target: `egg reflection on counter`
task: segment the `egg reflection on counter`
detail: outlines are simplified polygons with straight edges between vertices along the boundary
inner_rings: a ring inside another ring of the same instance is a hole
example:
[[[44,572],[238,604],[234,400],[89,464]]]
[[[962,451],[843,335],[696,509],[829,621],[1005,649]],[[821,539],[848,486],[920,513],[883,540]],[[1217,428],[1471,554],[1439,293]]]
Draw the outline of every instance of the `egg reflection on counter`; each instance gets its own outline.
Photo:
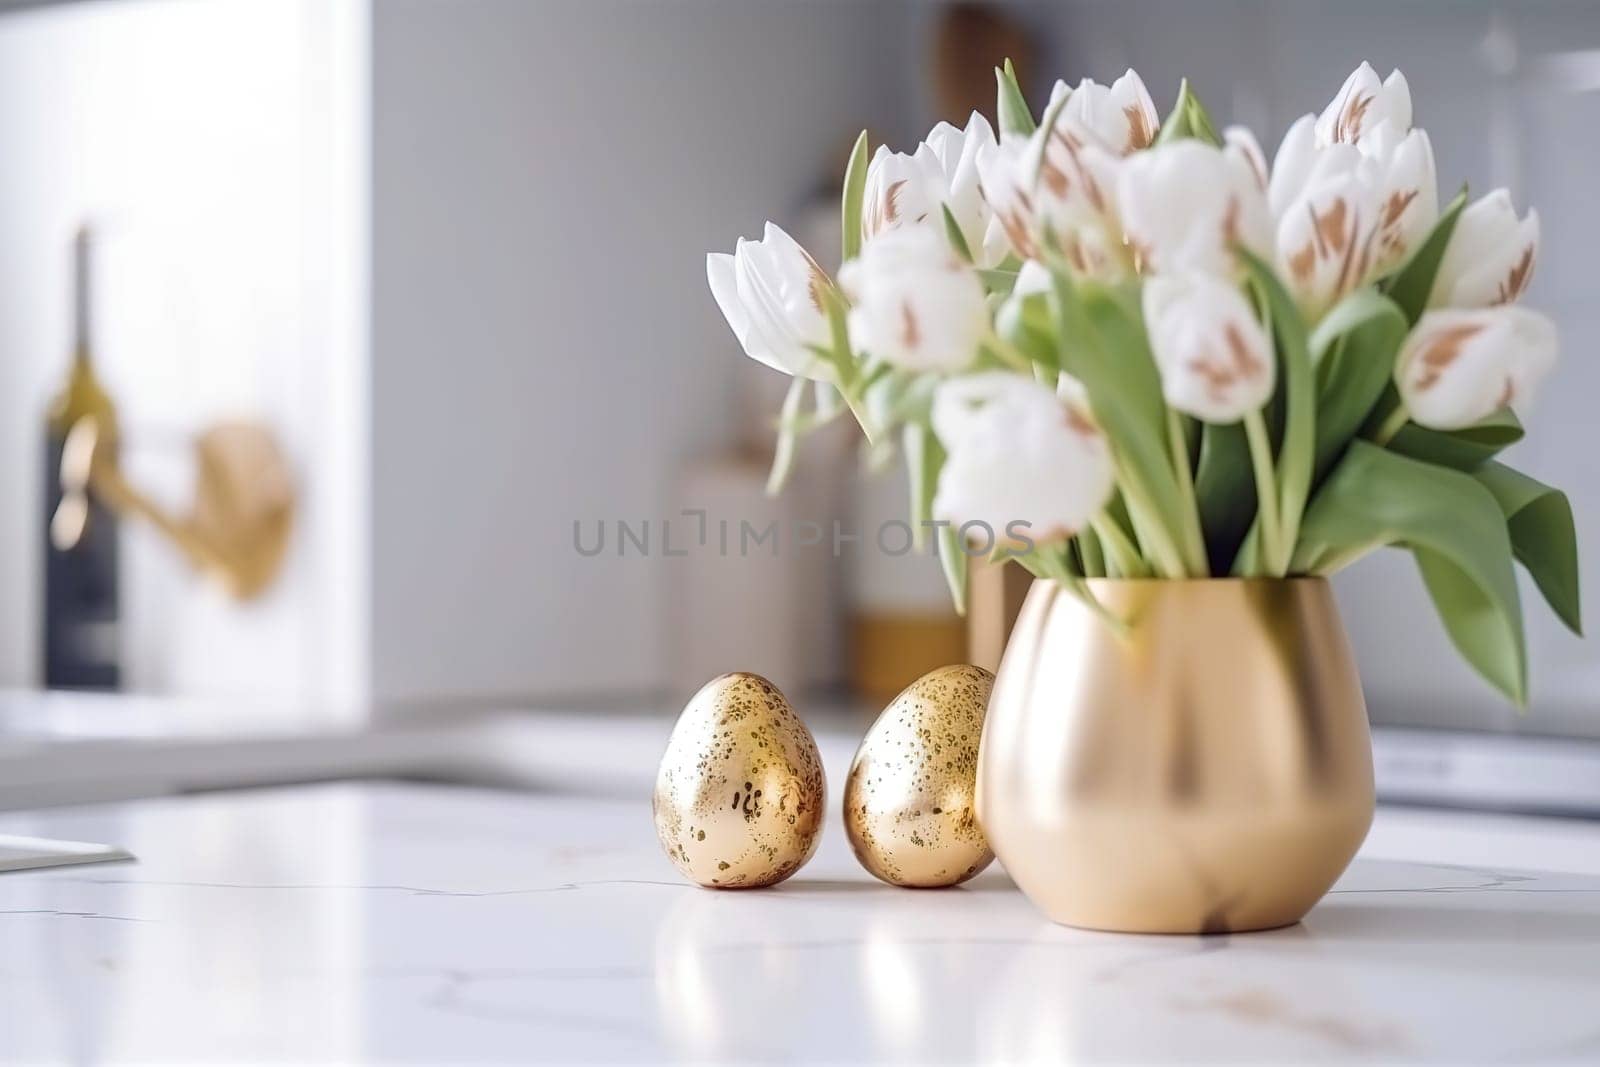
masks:
[[[936,669],[917,680],[892,701],[871,727],[857,751],[845,787],[843,820],[856,857],[870,873],[890,884],[909,887],[955,886],[982,871],[994,858],[976,818],[974,801],[978,747],[994,675],[977,666],[955,665]]]
[[[809,860],[818,845],[825,802],[825,779],[820,755],[812,734],[776,686],[760,676],[739,672],[712,679],[690,700],[674,728],[659,769],[652,804],[656,831],[669,857],[685,876],[704,887],[751,888],[772,885],[790,876]]]

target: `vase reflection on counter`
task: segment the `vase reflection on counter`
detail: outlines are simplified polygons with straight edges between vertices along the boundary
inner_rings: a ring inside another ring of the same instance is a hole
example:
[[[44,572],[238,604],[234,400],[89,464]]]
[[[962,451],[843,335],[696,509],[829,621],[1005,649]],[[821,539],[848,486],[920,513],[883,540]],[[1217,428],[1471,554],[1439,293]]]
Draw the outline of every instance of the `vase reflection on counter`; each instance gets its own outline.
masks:
[[[1080,927],[1131,932],[1201,933],[1272,928],[1296,922],[1324,895],[1352,859],[1371,825],[1375,802],[1368,722],[1354,661],[1326,579],[1278,580],[1090,581],[1097,598],[1129,624],[1125,635],[1051,581],[1036,582],[1020,615],[995,682],[978,761],[978,816],[998,859],[1030,899],[1056,921]]]

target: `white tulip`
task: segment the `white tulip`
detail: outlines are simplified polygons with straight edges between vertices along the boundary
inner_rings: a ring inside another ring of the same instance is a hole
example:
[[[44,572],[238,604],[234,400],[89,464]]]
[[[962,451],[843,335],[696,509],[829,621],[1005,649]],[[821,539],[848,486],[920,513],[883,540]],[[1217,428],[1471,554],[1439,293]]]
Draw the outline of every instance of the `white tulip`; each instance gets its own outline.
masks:
[[[1040,127],[1030,138],[1007,137],[978,158],[982,191],[994,214],[992,230],[1001,235],[1022,260],[1040,258],[1046,232],[1053,234],[1069,263],[1080,273],[1112,281],[1128,275],[1132,266],[1115,215],[1116,154],[1104,147],[1097,135],[1085,130],[1063,112],[1051,128]]]
[[[1126,155],[1151,146],[1159,129],[1160,120],[1152,99],[1139,75],[1130,68],[1110,86],[1103,86],[1088,78],[1083,79],[1075,89],[1069,89],[1065,82],[1057,81],[1049,101],[1053,106],[1063,94],[1071,93],[1062,113],[1062,118],[1078,129],[1093,135],[1101,146],[1119,155]]]
[[[1267,192],[1269,184],[1269,168],[1263,152],[1253,132],[1242,126],[1228,126],[1223,131],[1224,151],[1246,167],[1256,186],[1264,196]]]
[[[1142,298],[1145,321],[1153,355],[1160,369],[1164,396],[1173,408],[1209,423],[1235,423],[1270,400],[1276,381],[1276,362],[1269,338],[1237,286],[1210,274],[1159,275],[1145,282]]]
[[[739,238],[734,254],[712,253],[707,256],[707,280],[721,311],[747,355],[766,365],[791,375],[822,380],[829,379],[830,367],[809,346],[826,346],[829,341],[829,326],[823,303],[824,295],[832,283],[813,258],[782,229],[769,221],[760,242]]]
[[[1023,260],[1036,258],[1040,251],[1034,232],[1035,226],[1032,176],[1037,163],[1032,139],[1006,134],[995,146],[980,153],[978,160],[981,193],[992,214],[985,244],[1001,242]]]
[[[1381,124],[1387,123],[1397,136],[1412,129],[1412,103],[1408,83],[1400,70],[1395,70],[1382,81],[1369,63],[1363,62],[1346,80],[1339,92],[1316,120],[1315,131],[1319,147],[1339,143],[1359,144],[1363,137]]]
[[[1431,231],[1438,218],[1437,179],[1431,143],[1425,131],[1411,128],[1412,112],[1409,88],[1398,70],[1384,82],[1363,62],[1320,116],[1305,115],[1294,123],[1282,141],[1272,167],[1268,189],[1269,207],[1276,222],[1278,263],[1304,312],[1313,320],[1346,293],[1386,275],[1404,263]]]
[[[932,186],[924,167],[914,154],[894,152],[885,144],[879,146],[869,164],[863,190],[861,229],[863,241],[908,224],[924,224],[930,220],[939,203],[939,190]]]
[[[1343,295],[1386,274],[1402,264],[1429,233],[1438,216],[1436,179],[1431,145],[1424,131],[1414,130],[1392,145],[1385,131],[1370,133],[1361,147],[1341,142],[1318,149],[1310,136],[1309,115],[1294,125],[1280,148],[1269,187],[1269,203],[1276,218],[1276,250],[1280,268],[1306,316],[1314,320]]]
[[[1010,337],[1014,331],[1022,311],[1022,304],[1028,297],[1049,293],[1053,287],[1053,279],[1048,269],[1036,260],[1027,260],[1021,266],[1010,293],[1000,305],[995,315],[996,330],[1001,336]]]
[[[1312,160],[1302,186],[1278,218],[1275,242],[1280,272],[1308,321],[1319,318],[1339,297],[1362,284],[1371,262],[1372,220],[1377,216],[1377,194],[1373,176],[1354,146],[1338,145],[1319,151]]]
[[[986,292],[976,272],[956,256],[941,232],[925,226],[888,231],[865,245],[859,257],[841,267],[839,283],[853,302],[846,323],[854,346],[900,367],[920,371],[955,371],[965,368],[977,357],[980,344],[991,332]]]
[[[1053,291],[1054,280],[1049,269],[1037,261],[1029,260],[1022,264],[1011,291],[1001,303],[995,314],[995,330],[1002,338],[1015,342],[1027,299],[1048,295]],[[1077,408],[1087,411],[1089,407],[1087,390],[1078,379],[1064,372],[1057,372],[1057,391],[1059,398]]]
[[[985,118],[974,111],[963,131],[946,122],[938,123],[913,154],[895,153],[881,145],[868,167],[863,200],[862,234],[864,241],[907,225],[933,225],[944,231],[943,207],[947,204],[979,266],[991,266],[1000,261],[1008,250],[1003,240],[988,234],[992,214],[979,188],[978,156],[998,145],[993,130]]]
[[[1295,121],[1284,135],[1271,166],[1268,188],[1269,207],[1275,219],[1282,219],[1293,201],[1303,193],[1320,153],[1315,138],[1315,116],[1307,114]]]
[[[1424,130],[1414,129],[1400,137],[1391,149],[1388,143],[1389,131],[1380,128],[1368,134],[1358,147],[1375,163],[1376,207],[1374,242],[1368,280],[1383,276],[1403,265],[1426,238],[1439,219],[1436,168],[1430,139]]]
[[[1440,264],[1429,302],[1432,306],[1469,308],[1511,303],[1522,295],[1531,279],[1541,237],[1538,212],[1531,210],[1519,221],[1508,190],[1502,187],[1463,209]]]
[[[935,517],[956,524],[983,522],[996,542],[1016,545],[1024,538],[1041,545],[1075,535],[1105,506],[1114,485],[1110,446],[1082,404],[1058,398],[1048,387],[1018,375],[996,372],[951,380],[938,387],[933,404],[933,428],[949,455],[941,472],[933,507]]]
[[[1449,431],[1472,425],[1500,409],[1529,402],[1537,386],[1554,363],[1558,347],[1557,329],[1546,316],[1521,307],[1510,306],[1426,311],[1402,347],[1395,369],[1395,382],[1412,420],[1426,427]]]
[[[1053,289],[1053,278],[1048,268],[1037,260],[1028,260],[1021,264],[1012,289],[1012,296],[1025,296],[1047,293]]]
[[[1246,150],[1221,149],[1193,139],[1184,139],[1136,153],[1122,162],[1117,178],[1116,203],[1128,244],[1146,275],[1194,271],[1230,274],[1239,270],[1235,246],[1243,246],[1263,255],[1270,255],[1272,232],[1266,198],[1257,173]]]

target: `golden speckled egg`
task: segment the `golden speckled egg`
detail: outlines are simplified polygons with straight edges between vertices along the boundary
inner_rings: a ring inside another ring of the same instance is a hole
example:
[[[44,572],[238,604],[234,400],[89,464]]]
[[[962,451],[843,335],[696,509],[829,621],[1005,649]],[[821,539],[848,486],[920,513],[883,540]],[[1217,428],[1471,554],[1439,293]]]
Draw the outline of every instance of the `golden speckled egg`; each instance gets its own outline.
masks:
[[[820,838],[826,790],[823,766],[813,736],[777,688],[761,676],[739,672],[712,679],[690,700],[675,726],[659,769],[652,804],[657,834],[668,855],[685,876],[705,887],[748,888],[772,885],[790,876],[812,857]]]
[[[895,698],[873,724],[858,748],[844,790],[844,822],[855,856],[870,873],[891,884],[910,887],[937,887],[958,884],[981,872],[994,858],[975,816],[975,783],[979,743],[994,675],[974,665],[951,665],[928,672]]]

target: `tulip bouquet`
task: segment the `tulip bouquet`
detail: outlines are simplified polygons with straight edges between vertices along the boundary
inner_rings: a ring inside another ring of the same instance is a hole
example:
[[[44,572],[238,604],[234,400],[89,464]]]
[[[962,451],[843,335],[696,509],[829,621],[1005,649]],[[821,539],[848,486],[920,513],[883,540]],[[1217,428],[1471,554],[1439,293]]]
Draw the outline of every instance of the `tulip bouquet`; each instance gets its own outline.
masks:
[[[843,181],[843,264],[833,277],[778,226],[707,261],[712,294],[748,355],[795,378],[783,407],[771,488],[780,486],[800,433],[849,410],[875,449],[904,448],[916,530],[933,530],[959,608],[969,555],[1007,556],[1093,601],[1087,578],[1329,575],[1383,545],[1410,551],[1454,645],[1487,680],[1519,703],[1526,695],[1525,641],[1513,561],[1520,562],[1566,626],[1579,630],[1576,538],[1566,497],[1492,458],[1523,435],[1517,416],[1556,357],[1556,328],[1543,314],[1520,306],[1539,247],[1538,215],[1518,216],[1505,190],[1440,206],[1429,136],[1413,125],[1410,89],[1398,70],[1384,80],[1363,63],[1319,115],[1307,114],[1290,128],[1270,165],[1248,129],[1217,130],[1186,82],[1164,122],[1134,71],[1110,85],[1058,83],[1037,120],[1008,66],[997,72],[999,137],[978,113],[961,130],[943,122],[909,155],[857,142]]]

